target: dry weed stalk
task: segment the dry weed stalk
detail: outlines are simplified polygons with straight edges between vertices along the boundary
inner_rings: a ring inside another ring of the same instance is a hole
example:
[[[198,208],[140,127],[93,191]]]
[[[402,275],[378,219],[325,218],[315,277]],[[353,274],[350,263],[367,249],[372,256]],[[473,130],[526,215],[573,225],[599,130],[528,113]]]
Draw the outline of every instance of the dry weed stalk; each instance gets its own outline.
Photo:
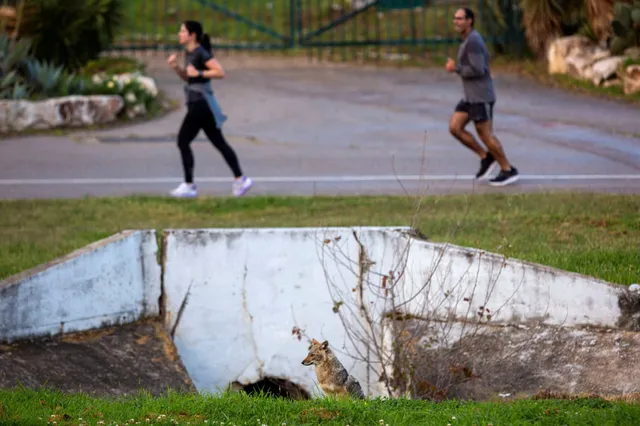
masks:
[[[416,256],[419,251],[412,249],[419,231],[398,238],[391,257],[378,253],[372,255],[356,230],[351,233],[357,245],[357,260],[348,249],[349,240],[338,237],[324,237],[319,254],[324,270],[328,290],[334,303],[333,312],[338,315],[346,333],[345,347],[353,348],[345,354],[355,360],[366,364],[368,384],[377,379],[388,396],[441,400],[448,397],[456,386],[480,378],[483,372],[481,366],[487,364],[487,354],[476,354],[477,346],[493,319],[517,292],[523,280],[501,306],[494,306],[491,300],[499,278],[506,264],[505,259],[483,261],[484,252],[478,251],[464,271],[453,271],[453,258],[447,258],[451,244],[447,243],[433,249],[434,255],[428,267],[417,271],[411,262],[425,260]],[[411,225],[413,230],[427,203],[426,194],[419,193],[416,197]],[[491,365],[495,366],[516,355],[527,341],[513,344],[513,350],[491,357]],[[470,211],[467,203],[463,218],[451,231],[451,238],[455,235]],[[476,355],[481,355],[482,361],[476,363]],[[338,275],[342,282],[332,276],[331,271]],[[374,257],[386,265],[377,265]],[[531,337],[535,333],[532,326]]]

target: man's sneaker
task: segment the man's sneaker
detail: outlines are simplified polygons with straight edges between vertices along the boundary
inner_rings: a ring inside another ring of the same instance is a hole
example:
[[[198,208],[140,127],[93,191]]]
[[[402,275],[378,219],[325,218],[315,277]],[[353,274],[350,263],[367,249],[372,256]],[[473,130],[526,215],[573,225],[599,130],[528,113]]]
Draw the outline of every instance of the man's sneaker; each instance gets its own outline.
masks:
[[[236,179],[233,184],[233,194],[237,197],[244,195],[253,185],[251,178],[245,176],[240,179]]]
[[[484,180],[490,176],[494,171],[497,166],[497,163],[494,158],[490,152],[488,152],[486,157],[483,160],[482,158],[480,168],[476,175],[476,179],[480,180]]]
[[[519,179],[519,174],[517,169],[513,165],[509,171],[500,170],[502,171],[495,178],[490,180],[489,183],[492,186],[505,186],[511,184],[515,182]]]
[[[195,184],[189,184],[183,182],[176,188],[170,192],[170,195],[177,198],[188,198],[197,197],[198,193],[197,192],[197,188]]]

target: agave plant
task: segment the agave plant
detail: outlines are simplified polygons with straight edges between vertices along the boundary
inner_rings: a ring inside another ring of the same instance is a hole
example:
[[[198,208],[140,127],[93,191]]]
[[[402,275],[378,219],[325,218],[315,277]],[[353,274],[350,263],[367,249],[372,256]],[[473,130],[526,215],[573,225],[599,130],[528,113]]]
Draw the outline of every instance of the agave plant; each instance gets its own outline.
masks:
[[[31,42],[27,39],[13,40],[8,34],[0,33],[0,73],[6,73],[23,65],[29,58],[31,46]]]
[[[27,97],[29,93],[22,72],[29,58],[30,50],[31,46],[29,40],[22,39],[20,40],[14,40],[7,34],[0,34],[0,99],[21,99]]]
[[[26,77],[33,92],[37,98],[45,98],[80,94],[84,93],[86,85],[84,79],[66,71],[63,66],[58,66],[49,61],[42,61],[33,59],[27,63],[27,72]]]
[[[613,55],[617,55],[622,54],[628,47],[640,46],[640,0],[635,0],[631,3],[616,2],[614,9],[614,18],[611,24],[614,35],[611,40],[610,49]]]

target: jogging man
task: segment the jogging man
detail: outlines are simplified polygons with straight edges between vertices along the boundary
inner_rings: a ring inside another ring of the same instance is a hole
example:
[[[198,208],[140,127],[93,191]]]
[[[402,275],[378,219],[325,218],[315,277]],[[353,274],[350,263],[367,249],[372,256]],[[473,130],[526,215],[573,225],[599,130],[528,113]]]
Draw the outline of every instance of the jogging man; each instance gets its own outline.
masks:
[[[460,8],[454,15],[454,25],[456,30],[461,36],[463,40],[459,48],[457,65],[453,59],[449,58],[446,65],[446,71],[458,74],[462,80],[464,97],[457,105],[449,123],[450,133],[463,144],[477,154],[481,159],[480,168],[476,175],[477,179],[486,179],[493,171],[496,165],[500,165],[501,171],[497,176],[489,181],[490,186],[503,186],[516,182],[519,177],[517,169],[511,165],[506,156],[500,142],[493,133],[492,125],[493,117],[493,109],[496,99],[489,64],[490,54],[482,37],[474,28],[474,12],[467,8]],[[469,121],[473,121],[478,135],[487,148],[488,153],[465,128]]]

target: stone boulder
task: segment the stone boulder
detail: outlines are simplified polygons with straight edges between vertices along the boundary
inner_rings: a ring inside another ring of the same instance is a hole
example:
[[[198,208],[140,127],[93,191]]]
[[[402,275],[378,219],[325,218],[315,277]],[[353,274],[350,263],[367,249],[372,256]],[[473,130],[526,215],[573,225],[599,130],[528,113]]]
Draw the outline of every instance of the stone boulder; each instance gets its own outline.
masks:
[[[628,95],[640,92],[640,65],[629,65],[625,70],[623,84],[624,93]]]
[[[124,106],[124,100],[119,96],[109,96],[97,95],[95,96],[70,96],[58,98],[54,98],[36,102],[20,100],[16,101],[0,101],[0,132],[5,133],[11,131],[23,131],[29,129],[46,129],[60,127],[75,127],[106,123],[116,120],[118,114]]]
[[[547,53],[548,71],[551,74],[569,74],[579,78],[586,78],[591,79],[590,70],[590,66],[595,62],[610,56],[609,51],[598,45],[585,36],[576,35],[572,36],[559,38],[550,43]]]
[[[620,66],[625,60],[625,58],[621,56],[617,56],[613,57],[609,57],[593,63],[589,72],[591,79],[596,86],[600,85],[611,78],[616,76],[617,71]]]

